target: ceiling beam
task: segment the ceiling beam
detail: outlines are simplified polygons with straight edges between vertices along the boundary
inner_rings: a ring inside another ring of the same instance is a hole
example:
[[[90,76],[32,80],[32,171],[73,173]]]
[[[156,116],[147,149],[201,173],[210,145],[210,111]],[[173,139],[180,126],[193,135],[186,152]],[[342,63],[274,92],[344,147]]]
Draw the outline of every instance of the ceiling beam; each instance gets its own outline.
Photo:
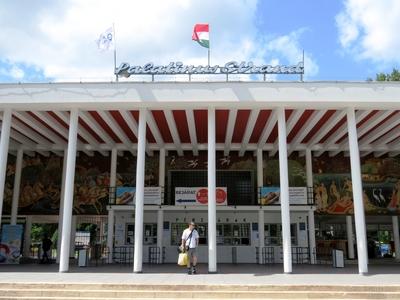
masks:
[[[46,112],[41,111],[37,111],[35,112],[31,112],[39,118],[44,121],[48,124],[62,136],[68,141],[69,135],[68,130],[57,121],[53,118]],[[77,140],[77,144],[80,148],[84,147],[84,145],[78,138]],[[93,152],[85,150],[81,150],[89,156],[93,156]]]
[[[369,120],[357,128],[357,135],[358,139],[368,132],[380,123],[385,119],[391,114],[393,113],[393,109],[389,111],[380,111],[377,113]],[[340,146],[346,146],[348,143],[348,137],[342,141],[339,145]]]
[[[253,132],[255,124],[257,120],[260,110],[261,109],[252,109],[247,123],[244,135],[242,139],[242,146],[239,152],[239,157],[243,156],[247,148],[248,143]]]
[[[78,133],[81,137],[87,141],[90,146],[94,148],[100,153],[104,156],[108,156],[108,152],[100,150],[100,146],[101,144],[92,136],[93,135],[82,126],[78,126]],[[53,113],[57,115],[61,120],[69,126],[69,114],[66,112],[57,111],[53,111]],[[79,112],[79,117],[81,117],[81,112]],[[86,122],[85,123],[90,127]]]
[[[177,152],[179,156],[183,156],[183,150],[182,150],[180,138],[177,129],[174,117],[173,118],[173,114],[171,110],[164,110],[165,117],[168,124],[171,135]]]
[[[389,131],[400,124],[400,120],[399,113],[396,113],[386,121],[380,126],[372,131],[372,132],[368,133],[368,135],[362,138],[362,139],[359,143],[359,145],[363,146],[369,144],[379,138],[379,137],[384,135]]]
[[[298,133],[292,140],[290,144],[290,148],[288,150],[288,155],[289,157],[294,150],[317,124],[325,114],[327,110],[321,110],[317,111],[317,110],[312,113],[310,117],[307,121],[305,127],[301,128]]]
[[[321,155],[325,152],[324,148],[328,148],[333,145],[337,143],[335,142],[339,140],[348,132],[347,123],[347,119],[336,131],[331,134],[324,143],[325,147],[322,148],[324,149],[315,153],[314,154],[315,157],[319,157]],[[356,119],[356,124],[362,120],[372,112],[368,110],[359,110],[355,113]]]
[[[346,111],[342,110],[337,110],[321,128],[309,141],[307,144],[310,147],[316,144],[317,143],[329,133],[333,128],[340,121],[345,117],[346,117]]]
[[[393,144],[391,143],[392,141],[394,145],[395,144],[400,142],[398,139],[400,134],[400,128],[398,127],[385,134],[373,142],[371,145],[378,145],[389,144]]]
[[[374,152],[372,151],[360,151],[360,157],[364,157]]]
[[[269,117],[261,134],[260,138],[258,142],[258,148],[263,148],[267,141],[272,131],[276,124],[277,120],[277,116],[275,111],[273,110],[272,110]]]
[[[80,111],[79,113],[79,117],[99,136],[104,142],[112,147],[116,144],[112,138],[106,134],[104,129],[100,126],[91,114],[87,111]],[[69,124],[69,118],[68,116],[68,120],[67,124]]]
[[[299,120],[303,114],[305,110],[306,109],[297,109],[292,112],[287,122],[286,123],[287,135],[290,135],[290,133]],[[275,141],[274,146],[274,150],[270,151],[269,153],[269,157],[274,157],[275,155],[278,151],[278,145],[277,141]]]
[[[136,120],[134,119],[133,115],[124,110],[120,110],[119,112],[127,124],[137,138],[138,138],[138,124]],[[147,147],[148,143],[146,138],[146,146],[145,148],[146,152],[149,156],[153,156],[153,152]],[[146,130],[148,124],[147,117],[146,119]],[[149,115],[148,113],[147,116]]]
[[[195,123],[194,112],[192,109],[186,109],[185,112],[188,125],[189,133],[191,142],[193,146],[193,154],[194,156],[198,156],[198,145],[196,129]]]
[[[125,146],[129,149],[131,148],[132,149],[127,151],[129,151],[133,154],[135,153],[131,147],[133,143],[131,142],[125,133],[119,126],[115,120],[114,120],[109,111],[98,110],[97,112],[103,119]],[[146,148],[146,152],[148,151]]]
[[[377,151],[375,152],[374,153],[374,157],[377,158],[381,157],[382,156],[387,153],[389,152],[387,151]]]
[[[12,122],[11,123],[11,127],[15,129],[27,137],[28,137],[35,142],[46,147],[51,148],[52,144],[47,140],[43,137],[34,131],[23,123],[17,119],[13,118]],[[2,120],[2,116],[0,116],[1,121]]]
[[[151,132],[155,139],[157,144],[162,148],[164,144],[164,141],[162,137],[154,117],[153,113],[149,110],[148,109],[148,114],[146,120],[147,120],[147,124],[149,127]]]
[[[225,139],[224,156],[228,156],[231,149],[231,146],[233,134],[237,116],[237,111],[239,111],[235,108],[233,108],[229,110],[229,114],[228,119],[226,133]]]
[[[55,144],[64,145],[64,146],[67,144],[65,140],[60,137],[52,131],[39,122],[26,112],[15,112],[17,111],[13,112],[14,116],[21,120],[22,121],[30,127],[38,132],[42,135],[49,139]]]

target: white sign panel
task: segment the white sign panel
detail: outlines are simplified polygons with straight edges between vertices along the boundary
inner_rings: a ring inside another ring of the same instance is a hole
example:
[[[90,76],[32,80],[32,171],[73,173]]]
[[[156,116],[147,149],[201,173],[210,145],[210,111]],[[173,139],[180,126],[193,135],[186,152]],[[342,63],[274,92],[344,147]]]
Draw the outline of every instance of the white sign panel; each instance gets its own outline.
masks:
[[[289,187],[289,198],[290,204],[307,204],[307,188],[305,187]]]
[[[278,187],[262,187],[261,190],[261,204],[263,205],[267,205],[280,204],[280,188]],[[307,204],[307,187],[289,187],[289,200],[290,204],[305,205]]]
[[[208,187],[175,187],[175,205],[208,205]],[[216,187],[216,205],[227,205],[227,187]]]
[[[136,188],[134,187],[117,187],[116,190],[116,204],[119,205],[134,205],[136,198]],[[144,204],[147,205],[161,205],[161,187],[145,187],[144,190]]]

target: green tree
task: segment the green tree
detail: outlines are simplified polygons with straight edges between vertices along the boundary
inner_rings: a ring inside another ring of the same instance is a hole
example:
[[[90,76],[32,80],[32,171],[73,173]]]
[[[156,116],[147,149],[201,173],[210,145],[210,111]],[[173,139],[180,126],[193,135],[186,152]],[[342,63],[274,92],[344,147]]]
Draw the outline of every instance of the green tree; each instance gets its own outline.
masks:
[[[395,68],[394,68],[390,74],[388,73],[380,73],[376,74],[376,81],[400,81],[400,71]]]

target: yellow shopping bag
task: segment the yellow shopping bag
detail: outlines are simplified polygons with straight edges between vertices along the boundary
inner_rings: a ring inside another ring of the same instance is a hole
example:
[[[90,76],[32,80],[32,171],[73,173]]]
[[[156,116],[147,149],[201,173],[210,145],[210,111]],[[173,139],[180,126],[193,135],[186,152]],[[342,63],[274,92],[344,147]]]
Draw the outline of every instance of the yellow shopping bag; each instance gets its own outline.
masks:
[[[187,266],[188,262],[188,256],[187,252],[182,252],[184,253],[179,253],[178,260],[178,265],[181,266]]]

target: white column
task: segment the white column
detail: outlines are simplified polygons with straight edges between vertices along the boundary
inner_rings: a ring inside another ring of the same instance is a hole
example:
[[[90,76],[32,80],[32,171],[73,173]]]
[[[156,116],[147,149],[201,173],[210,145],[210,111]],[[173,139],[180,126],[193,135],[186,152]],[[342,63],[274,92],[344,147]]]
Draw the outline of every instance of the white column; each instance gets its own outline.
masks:
[[[157,213],[157,246],[160,250],[160,258],[158,262],[159,264],[163,263],[162,257],[163,251],[163,231],[164,213],[161,207],[161,205]],[[165,157],[166,155],[165,148],[161,148],[160,150],[159,157],[159,186],[164,189],[165,185]],[[164,202],[164,197],[162,200],[162,205]],[[164,191],[162,194],[165,195]]]
[[[69,257],[74,257],[75,255],[75,239],[76,235],[77,221],[77,216],[75,215],[73,215],[71,221],[71,232],[70,241],[69,253]]]
[[[348,245],[348,257],[349,259],[353,259],[355,258],[354,247],[353,228],[352,221],[352,217],[351,215],[347,215],[346,218],[346,229]]]
[[[161,204],[164,204],[165,200],[165,161],[166,153],[165,148],[161,148],[160,150],[159,157],[159,187],[161,187],[162,191],[161,190],[162,195]]]
[[[160,255],[158,263],[160,264],[164,262],[162,261],[163,247],[163,230],[164,214],[163,209],[162,211],[161,206],[157,212],[157,246],[160,250]]]
[[[257,149],[257,185],[258,189],[262,187],[263,187],[263,153],[262,149]],[[258,192],[259,194],[259,189]]]
[[[69,257],[71,238],[71,229],[72,213],[74,190],[74,177],[75,173],[76,153],[77,138],[78,120],[78,115],[79,113],[77,108],[73,108],[70,113],[70,119],[69,130],[68,145],[67,156],[66,173],[65,188],[63,208],[63,221],[62,225],[61,246],[60,263],[59,268],[59,272],[67,272],[69,269]]]
[[[117,166],[117,160],[118,156],[117,149],[115,148],[113,148],[111,152],[111,157],[110,176],[110,187],[111,187],[115,188],[116,186]]]
[[[393,232],[394,241],[395,247],[395,259],[396,261],[400,261],[400,246],[399,229],[398,216],[392,216]]]
[[[16,166],[14,179],[13,196],[12,200],[11,219],[11,225],[16,225],[17,221],[18,207],[19,198],[20,190],[20,185],[22,169],[23,159],[23,151],[22,149],[18,149],[17,154]]]
[[[66,176],[67,156],[67,150],[64,150],[63,162],[62,171],[62,180],[61,184],[60,203],[59,211],[58,230],[57,250],[57,254],[56,261],[58,264],[60,262],[61,252],[61,239],[62,235],[63,217],[64,198],[65,192],[65,184]]]
[[[144,211],[144,187],[145,165],[145,157],[146,135],[146,118],[147,110],[142,108],[141,107],[139,114],[138,142],[137,157],[136,182],[136,192],[135,215],[135,233],[134,256],[134,267],[133,271],[136,273],[142,273],[143,255],[143,227],[144,217],[143,219]]]
[[[311,264],[315,264],[315,257],[314,252],[316,248],[315,229],[315,224],[314,209],[310,209],[308,212],[308,224],[309,236],[310,258]],[[309,188],[313,188],[313,182],[312,161],[312,153],[310,149],[306,149],[306,171],[307,187]],[[307,195],[309,194],[307,190]]]
[[[107,246],[109,251],[108,258],[108,263],[112,263],[113,261],[113,257],[114,237],[114,230],[115,214],[114,209],[110,208],[108,211],[107,240]]]
[[[307,186],[312,188],[313,186],[313,180],[312,163],[312,153],[310,149],[306,149],[306,174]]]
[[[208,111],[208,250],[209,254],[208,263],[208,273],[217,273],[217,263],[216,228],[216,150],[215,113],[215,108],[209,108]]]
[[[361,172],[359,152],[357,132],[356,126],[355,113],[353,108],[347,108],[347,114],[348,136],[349,143],[352,183],[353,193],[354,211],[357,243],[358,263],[359,273],[364,274],[368,273],[368,262],[367,247],[366,230],[363,199],[362,190]]]
[[[308,217],[309,243],[309,248],[310,260],[311,264],[315,264],[316,262],[316,247],[315,228],[315,218],[314,211],[313,209],[309,209],[308,212]]]
[[[25,257],[29,257],[30,255],[31,238],[32,222],[32,216],[27,216],[26,219],[25,224],[24,241],[23,256]]]
[[[1,229],[2,210],[4,198],[4,189],[6,176],[6,172],[8,153],[11,124],[12,113],[11,109],[7,108],[3,112],[3,116],[1,129],[0,144],[0,227]]]
[[[258,213],[258,224],[259,246],[259,259],[258,263],[262,265],[262,249],[264,246],[265,240],[264,242],[265,237],[264,226],[264,212],[260,206],[260,209]],[[263,186],[263,153],[262,149],[257,149],[257,193],[258,197],[260,194],[260,190]]]
[[[259,243],[259,259],[258,263],[261,264],[263,263],[262,258],[262,250],[265,245],[265,236],[264,225],[265,221],[264,214],[264,209],[263,211],[261,207],[260,210],[258,212],[258,225]]]
[[[286,126],[285,115],[285,111],[282,107],[277,109],[278,121],[278,130],[279,152],[280,187],[281,214],[282,222],[282,235],[283,251],[283,255],[284,273],[292,273],[291,241],[290,224],[289,188],[288,179],[287,143]]]
[[[161,148],[160,150],[159,157],[159,186],[163,188],[164,188],[165,184],[165,159],[166,153],[165,148]]]
[[[109,251],[108,262],[108,263],[112,263],[113,250],[114,232],[114,211],[111,206],[108,212],[108,216],[107,239],[107,246]],[[111,158],[110,179],[110,192],[115,192],[115,190],[111,191],[111,188],[116,188],[117,163],[117,157],[118,157],[116,148],[113,148],[111,152]]]

